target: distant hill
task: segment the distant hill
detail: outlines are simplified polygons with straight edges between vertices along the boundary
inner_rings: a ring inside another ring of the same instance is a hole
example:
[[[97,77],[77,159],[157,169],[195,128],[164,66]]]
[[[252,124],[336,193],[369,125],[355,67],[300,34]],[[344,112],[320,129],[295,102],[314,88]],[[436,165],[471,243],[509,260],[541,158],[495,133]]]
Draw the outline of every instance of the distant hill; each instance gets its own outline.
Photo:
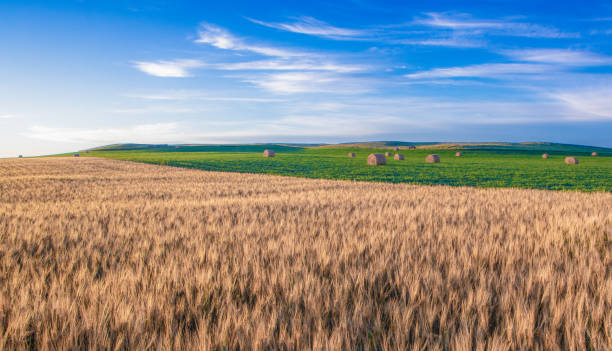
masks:
[[[289,152],[301,150],[305,147],[318,146],[321,144],[236,144],[216,145],[194,144],[178,144],[174,145],[162,144],[113,144],[111,145],[103,146],[90,149],[87,151],[139,151],[162,152],[262,152],[266,149],[273,149],[279,152]]]
[[[426,146],[434,146],[440,144],[436,142],[413,142],[391,141],[375,141],[371,142],[352,142],[336,144],[324,145],[318,146],[324,148],[335,148],[339,147],[352,148],[377,148],[404,147],[408,147],[415,146],[413,147]]]
[[[385,149],[396,147],[402,149],[415,147],[419,149],[436,149],[480,151],[491,151],[503,153],[508,152],[540,153],[544,152],[551,153],[566,153],[585,154],[593,152],[597,152],[603,155],[612,155],[612,149],[602,147],[542,142],[527,142],[517,143],[495,142],[471,143],[425,142],[381,141],[331,144],[294,144],[282,143],[260,144],[178,144],[174,145],[164,144],[113,144],[89,149],[89,151],[138,151],[163,152],[263,152],[263,150],[271,148],[278,152],[294,152],[306,148],[352,148]]]
[[[379,148],[386,149],[394,147],[405,148],[413,146],[419,149],[449,149],[479,151],[507,151],[542,152],[587,153],[596,152],[608,155],[612,155],[612,149],[608,148],[580,145],[567,144],[543,142],[526,142],[518,143],[496,142],[469,143],[429,142],[410,142],[388,141],[376,141],[372,142],[365,142],[347,143],[319,146],[323,148],[336,148],[340,147],[349,148]]]

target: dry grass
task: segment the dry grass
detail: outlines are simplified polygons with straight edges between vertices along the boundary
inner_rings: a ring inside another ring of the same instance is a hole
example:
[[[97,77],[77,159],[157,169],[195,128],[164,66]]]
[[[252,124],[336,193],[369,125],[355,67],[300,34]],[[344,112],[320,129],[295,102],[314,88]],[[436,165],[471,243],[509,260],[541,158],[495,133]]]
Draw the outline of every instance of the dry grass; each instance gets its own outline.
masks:
[[[90,158],[0,160],[0,349],[109,349],[144,350],[191,349],[440,350],[607,350],[612,343],[612,194],[534,191],[530,190],[435,187],[297,179],[285,177],[205,172]]]

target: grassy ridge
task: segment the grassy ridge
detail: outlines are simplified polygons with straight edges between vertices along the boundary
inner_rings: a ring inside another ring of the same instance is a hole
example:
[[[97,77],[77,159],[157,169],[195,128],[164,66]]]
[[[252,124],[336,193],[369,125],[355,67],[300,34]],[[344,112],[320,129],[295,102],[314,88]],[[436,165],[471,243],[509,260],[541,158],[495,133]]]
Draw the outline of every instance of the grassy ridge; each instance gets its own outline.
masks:
[[[557,190],[612,191],[612,154],[600,151],[600,157],[591,157],[589,148],[569,145],[547,145],[548,151],[541,144],[531,144],[513,150],[506,147],[497,149],[488,146],[482,150],[465,150],[464,157],[454,157],[455,150],[446,149],[432,150],[401,150],[407,160],[396,161],[389,157],[386,166],[375,167],[366,165],[366,156],[373,152],[381,152],[381,149],[355,148],[301,148],[277,145],[209,146],[158,147],[140,150],[106,151],[92,151],[83,155],[217,171],[227,171],[245,173],[260,173],[315,178],[426,184],[441,184],[457,186],[498,187],[512,187]],[[434,152],[441,156],[442,162],[438,164],[428,164],[424,162],[426,155]],[[563,164],[564,156],[578,156],[581,164],[574,166]],[[273,148],[277,153],[276,158],[262,158],[261,151],[266,148]],[[547,160],[540,158],[544,149],[552,157]],[[347,158],[347,152],[356,152],[356,158]]]
[[[266,144],[244,145],[161,145],[134,144],[116,144],[93,149],[91,151],[137,151],[160,152],[262,152],[266,149],[273,149],[279,152],[292,152],[301,150],[303,147],[292,146],[281,144]]]

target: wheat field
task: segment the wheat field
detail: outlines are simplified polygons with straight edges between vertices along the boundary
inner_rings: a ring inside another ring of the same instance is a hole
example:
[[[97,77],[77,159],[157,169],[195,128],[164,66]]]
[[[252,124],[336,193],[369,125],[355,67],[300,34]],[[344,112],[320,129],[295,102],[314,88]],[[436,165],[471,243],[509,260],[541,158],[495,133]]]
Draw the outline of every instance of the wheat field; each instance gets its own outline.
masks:
[[[55,350],[82,349],[117,350],[540,350],[610,350],[612,343],[612,194],[366,183],[199,171],[91,158],[0,159],[0,349]]]

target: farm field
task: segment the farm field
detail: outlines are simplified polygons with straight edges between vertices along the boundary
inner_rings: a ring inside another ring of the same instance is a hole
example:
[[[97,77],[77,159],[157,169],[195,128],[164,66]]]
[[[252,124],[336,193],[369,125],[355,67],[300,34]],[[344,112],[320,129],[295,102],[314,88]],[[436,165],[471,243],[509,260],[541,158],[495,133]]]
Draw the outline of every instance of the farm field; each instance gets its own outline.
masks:
[[[375,142],[327,147],[295,147],[283,145],[201,146],[164,146],[149,148],[139,148],[124,146],[90,152],[80,156],[91,156],[217,171],[228,171],[246,173],[259,173],[313,178],[423,184],[432,185],[438,184],[460,186],[529,188],[555,190],[612,191],[612,150],[560,144],[465,144],[458,150],[453,144],[421,145],[415,150],[400,150],[406,160],[397,161],[387,156],[387,165],[374,167],[365,164],[369,153],[391,151],[390,147],[382,148]],[[429,164],[424,162],[427,155],[433,153],[440,154],[441,163]],[[565,156],[577,156],[581,162],[577,165],[568,165],[564,163]],[[274,149],[277,153],[275,158],[263,158],[261,152],[267,148]],[[347,152],[356,152],[356,158],[347,157]],[[590,156],[591,150],[600,152],[598,157]],[[540,157],[545,152],[552,156],[545,160]],[[463,151],[463,157],[455,157],[456,151]]]
[[[283,349],[349,350],[608,350],[612,340],[612,194],[515,189],[489,189],[294,178],[269,175],[211,172],[87,157],[65,158],[0,159],[0,349],[38,350],[95,349],[153,350],[188,349],[217,350]],[[105,157],[196,165],[200,168],[253,167],[270,160],[280,174],[290,165],[315,161],[309,152],[322,156],[322,172],[332,172],[331,164],[354,165],[355,173],[372,181],[385,177],[386,173],[368,175],[361,159],[368,151],[359,149],[356,161],[340,157],[348,151],[301,149],[266,160],[247,153],[183,153],[106,151]],[[433,166],[456,167],[508,161],[524,173],[537,163],[558,161],[559,155],[547,160],[501,154],[496,162],[491,155],[467,155],[462,159]],[[580,159],[588,172],[609,172],[609,158]],[[609,182],[593,176],[572,188],[609,189]],[[434,174],[427,166],[415,164],[426,154],[404,152],[415,169]],[[566,177],[586,177],[588,173],[558,162]],[[325,176],[304,165],[302,176]],[[401,165],[376,169],[404,174]],[[439,151],[444,162],[451,157]],[[551,186],[547,182],[528,185]]]

